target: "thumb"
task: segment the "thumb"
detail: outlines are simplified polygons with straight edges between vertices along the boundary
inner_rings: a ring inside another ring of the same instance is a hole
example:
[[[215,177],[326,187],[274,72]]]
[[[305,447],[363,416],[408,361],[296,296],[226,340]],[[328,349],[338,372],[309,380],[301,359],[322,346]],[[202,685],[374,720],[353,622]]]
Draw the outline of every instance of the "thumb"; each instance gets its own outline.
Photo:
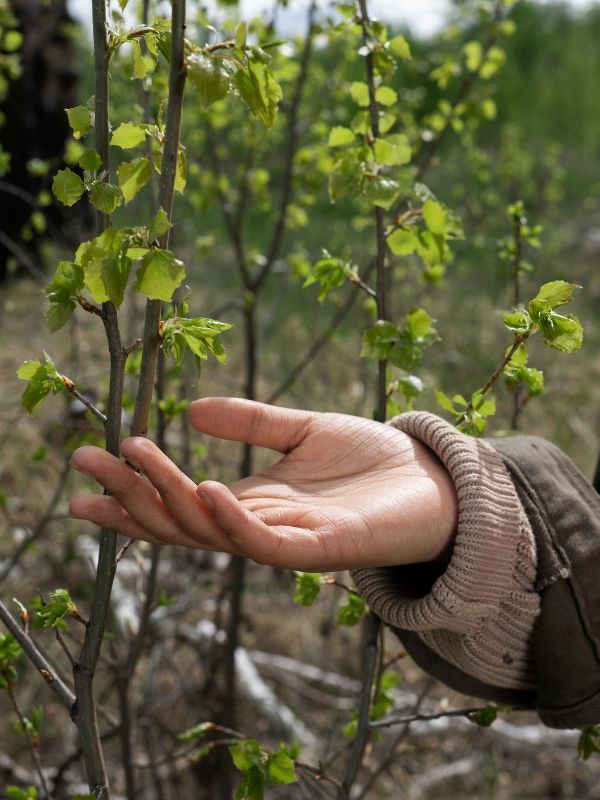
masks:
[[[311,424],[318,415],[314,412],[283,408],[238,398],[208,397],[192,402],[189,411],[190,423],[199,431],[217,437],[266,447],[284,453],[289,452],[296,448],[307,435]]]

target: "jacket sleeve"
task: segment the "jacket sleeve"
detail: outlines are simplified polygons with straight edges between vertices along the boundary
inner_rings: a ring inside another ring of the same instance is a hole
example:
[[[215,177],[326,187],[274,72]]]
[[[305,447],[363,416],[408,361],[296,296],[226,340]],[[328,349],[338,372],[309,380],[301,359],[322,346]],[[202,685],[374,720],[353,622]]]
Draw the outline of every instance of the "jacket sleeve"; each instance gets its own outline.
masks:
[[[600,722],[600,578],[600,533],[600,498],[567,457],[545,440],[517,436],[491,442],[466,437],[435,415],[415,411],[396,418],[390,423],[429,446],[447,467],[456,487],[459,510],[458,529],[450,562],[445,567],[431,564],[358,570],[352,573],[357,587],[374,612],[395,629],[409,653],[426,671],[462,693],[525,708],[536,708],[545,724],[555,727],[575,727]]]

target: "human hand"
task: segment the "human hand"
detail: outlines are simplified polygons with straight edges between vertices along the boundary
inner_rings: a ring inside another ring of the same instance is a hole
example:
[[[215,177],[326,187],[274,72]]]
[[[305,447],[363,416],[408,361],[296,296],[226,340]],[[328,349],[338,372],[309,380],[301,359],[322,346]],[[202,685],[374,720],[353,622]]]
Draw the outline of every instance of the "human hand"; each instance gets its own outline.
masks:
[[[188,413],[193,427],[212,436],[263,446],[286,454],[267,470],[229,485],[209,480],[197,486],[147,438],[133,437],[122,442],[122,454],[139,473],[101,448],[81,446],[70,459],[73,467],[95,478],[111,495],[80,495],[71,500],[70,513],[127,536],[162,544],[175,544],[242,555],[261,563],[309,571],[330,571],[373,566],[396,565],[443,559],[449,555],[456,527],[457,501],[451,478],[435,455],[419,442],[392,427],[354,416],[287,409],[239,399],[210,397],[193,402]]]

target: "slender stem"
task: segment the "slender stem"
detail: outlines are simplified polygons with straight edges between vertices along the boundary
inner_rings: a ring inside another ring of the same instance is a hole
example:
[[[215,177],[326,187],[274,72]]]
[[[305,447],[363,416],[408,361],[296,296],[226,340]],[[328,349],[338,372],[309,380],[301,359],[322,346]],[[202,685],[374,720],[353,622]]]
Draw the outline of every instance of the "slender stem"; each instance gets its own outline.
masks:
[[[399,724],[407,725],[419,721],[428,721],[451,717],[469,717],[474,714],[484,710],[486,706],[473,706],[460,709],[454,709],[428,714],[415,714],[404,716],[398,716],[388,717],[372,722],[369,727],[372,729],[392,727]]]
[[[93,686],[93,680],[110,608],[110,598],[115,569],[116,534],[111,530],[101,529],[97,571],[90,611],[90,617],[80,655],[73,672],[77,700],[71,715],[78,728],[90,790],[98,800],[108,800],[110,793],[98,727]],[[109,180],[109,101],[108,78],[109,58],[106,22],[106,3],[102,0],[93,0],[92,8],[95,72],[95,146],[101,158],[105,180]],[[105,426],[106,448],[113,456],[119,453],[125,359],[120,333],[116,308],[112,302],[102,303],[102,316],[110,357],[110,372],[107,422]],[[107,227],[107,217],[98,213],[97,224],[99,233]]]
[[[337,800],[348,800],[353,785],[359,770],[370,733],[369,713],[371,702],[371,691],[376,673],[378,645],[378,635],[381,622],[377,616],[370,612],[367,618],[365,628],[365,642],[363,652],[362,681],[357,731],[343,777],[342,784],[337,795]]]
[[[523,246],[522,225],[521,215],[517,212],[514,217],[513,238],[514,249],[512,278],[513,284],[513,303],[516,308],[520,303],[521,287],[521,267]],[[511,423],[512,430],[518,430],[519,416],[524,404],[522,385],[518,383],[514,386],[513,397],[513,409]]]
[[[180,130],[186,76],[184,56],[184,49],[186,0],[172,0],[172,28],[169,79],[169,93],[166,120],[166,131],[159,191],[159,204],[171,221],[172,215],[174,188],[179,152]],[[148,431],[149,416],[153,397],[157,355],[160,342],[159,329],[162,306],[161,300],[148,300],[146,307],[140,375],[131,431],[133,436],[145,436]],[[160,239],[160,247],[168,248],[169,230]]]
[[[47,658],[39,649],[29,635],[25,633],[16,619],[4,603],[0,599],[0,619],[7,629],[14,637],[24,652],[40,673],[50,688],[65,707],[71,710],[75,703],[76,699],[75,695],[60,678],[55,667],[51,665]]]
[[[386,272],[385,268],[386,246],[384,211],[381,207],[376,206],[374,212],[376,232],[376,291],[377,315],[379,320],[387,319],[386,296]],[[380,137],[379,116],[379,105],[376,98],[376,87],[375,66],[373,54],[370,50],[365,59],[367,82],[369,94],[369,109],[372,137],[373,142]],[[386,392],[386,382],[387,361],[381,359],[378,363],[377,396],[377,419],[381,422],[385,422],[387,401]],[[367,4],[367,0],[359,0],[363,38],[364,44],[368,45],[370,37],[368,27],[370,22]]]
[[[35,769],[38,775],[42,789],[44,800],[51,800],[51,795],[44,774],[39,753],[39,747],[33,735],[28,731],[25,717],[19,706],[12,683],[6,674],[5,679],[7,692],[14,710],[20,722],[23,734],[27,739]]]
[[[487,396],[502,375],[506,366],[508,365],[519,346],[528,338],[522,334],[516,334],[512,345],[507,352],[501,361],[494,370],[480,391],[481,401]],[[474,409],[474,404],[470,402],[461,416],[457,419],[455,424],[458,426],[465,422],[469,415]]]

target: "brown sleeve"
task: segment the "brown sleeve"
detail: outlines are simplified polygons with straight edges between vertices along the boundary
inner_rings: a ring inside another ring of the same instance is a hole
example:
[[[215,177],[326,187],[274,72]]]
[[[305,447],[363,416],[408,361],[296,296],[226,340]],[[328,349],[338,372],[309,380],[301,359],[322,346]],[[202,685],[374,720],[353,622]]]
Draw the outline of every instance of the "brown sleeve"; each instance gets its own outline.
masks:
[[[494,440],[494,447],[501,456],[510,474],[533,529],[537,543],[538,563],[536,587],[541,595],[541,613],[535,632],[535,649],[538,674],[537,705],[541,719],[551,727],[572,728],[600,723],[600,496],[568,457],[554,445],[540,438],[523,436]]]
[[[424,412],[412,412],[393,419],[391,424],[430,447],[446,466],[454,482],[458,498],[458,529],[450,562],[441,574],[435,574],[433,566],[417,565],[356,570],[353,577],[358,589],[374,612],[397,630],[410,653],[425,669],[460,691],[516,704],[530,704],[536,684],[536,671],[533,632],[540,605],[539,595],[535,589],[536,555],[532,531],[508,472],[501,458],[487,442],[465,436],[442,419]]]

